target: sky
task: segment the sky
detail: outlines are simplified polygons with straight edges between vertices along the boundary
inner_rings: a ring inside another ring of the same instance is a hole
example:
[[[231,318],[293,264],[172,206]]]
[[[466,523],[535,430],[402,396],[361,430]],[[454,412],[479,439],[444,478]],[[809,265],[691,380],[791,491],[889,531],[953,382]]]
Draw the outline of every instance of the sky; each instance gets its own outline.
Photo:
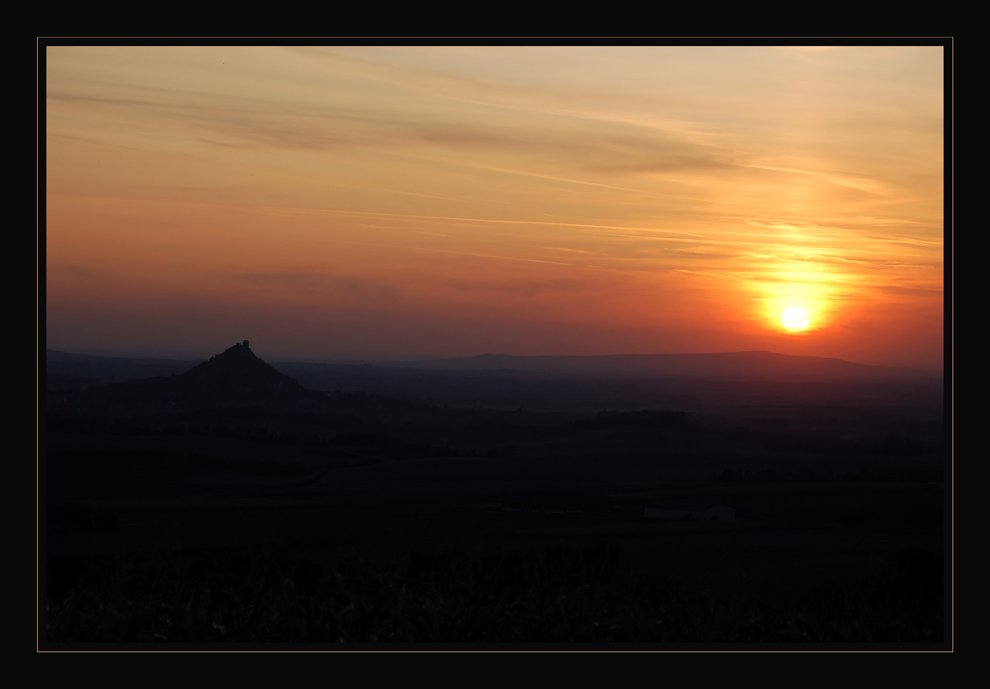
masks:
[[[942,47],[47,47],[44,68],[45,257],[46,347],[87,354],[196,358],[211,355],[245,339],[268,361],[392,361],[482,354],[569,355],[768,351],[889,365],[941,368],[944,354],[944,68]],[[781,313],[794,306],[807,310],[809,326],[797,332],[782,327]]]

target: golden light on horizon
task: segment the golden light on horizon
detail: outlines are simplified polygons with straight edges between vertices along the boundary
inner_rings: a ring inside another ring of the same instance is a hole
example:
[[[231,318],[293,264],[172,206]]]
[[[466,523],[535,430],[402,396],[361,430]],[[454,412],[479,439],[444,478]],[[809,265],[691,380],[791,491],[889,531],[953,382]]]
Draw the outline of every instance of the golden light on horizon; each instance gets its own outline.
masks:
[[[766,319],[767,326],[777,333],[787,334],[819,332],[837,319],[841,322],[843,308],[839,299],[841,293],[837,293],[837,286],[824,284],[829,278],[824,275],[813,276],[806,274],[798,277],[805,278],[805,282],[764,286],[763,315]]]
[[[781,317],[781,322],[784,328],[792,332],[804,330],[808,327],[810,320],[808,312],[804,309],[800,307],[791,307],[784,311]]]

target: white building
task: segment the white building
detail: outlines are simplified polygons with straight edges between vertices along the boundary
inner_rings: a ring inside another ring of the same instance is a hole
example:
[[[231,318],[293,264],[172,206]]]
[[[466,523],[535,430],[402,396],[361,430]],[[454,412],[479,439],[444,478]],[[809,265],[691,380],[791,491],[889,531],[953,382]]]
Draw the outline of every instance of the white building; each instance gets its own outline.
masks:
[[[726,521],[735,521],[735,509],[727,505],[693,501],[675,501],[661,500],[650,503],[645,509],[645,517],[650,518],[672,520],[690,520],[707,521],[711,520]]]

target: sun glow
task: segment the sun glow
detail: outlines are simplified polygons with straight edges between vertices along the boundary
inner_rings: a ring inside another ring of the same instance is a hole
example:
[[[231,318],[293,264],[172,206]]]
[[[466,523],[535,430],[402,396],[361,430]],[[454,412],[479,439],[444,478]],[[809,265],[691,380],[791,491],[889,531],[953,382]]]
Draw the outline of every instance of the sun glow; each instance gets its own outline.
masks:
[[[425,360],[499,351],[522,356],[767,350],[941,369],[944,346],[944,46],[844,46],[814,52],[756,46],[50,46],[45,47],[46,148],[46,346],[87,353],[215,353],[247,331],[287,360]],[[796,306],[809,314],[803,329],[785,328],[781,314]]]
[[[781,317],[781,322],[784,328],[791,332],[805,330],[810,322],[809,314],[806,310],[800,307],[791,307],[784,311]]]
[[[764,293],[761,317],[767,318],[767,325],[776,331],[791,334],[804,334],[819,330],[832,320],[829,316],[830,309],[826,308],[830,300],[826,288],[819,284],[793,284],[787,285],[779,285],[767,290],[770,294]]]

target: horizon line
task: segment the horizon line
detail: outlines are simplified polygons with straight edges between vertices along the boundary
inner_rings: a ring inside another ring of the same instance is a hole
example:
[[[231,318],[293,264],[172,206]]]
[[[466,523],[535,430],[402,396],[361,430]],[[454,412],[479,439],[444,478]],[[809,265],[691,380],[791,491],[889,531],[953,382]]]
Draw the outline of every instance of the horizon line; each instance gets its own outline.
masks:
[[[717,352],[690,352],[603,354],[528,354],[524,355],[492,352],[475,354],[448,356],[436,355],[407,358],[389,358],[361,359],[348,357],[332,358],[319,357],[309,358],[287,356],[270,359],[269,363],[290,364],[357,365],[381,366],[459,360],[486,357],[510,357],[524,359],[549,358],[588,358],[660,356],[664,357],[687,356],[712,356],[738,354],[764,353],[782,357],[841,361],[858,365],[884,368],[916,370],[927,373],[944,375],[944,363],[934,367],[928,364],[900,364],[861,362],[837,357],[785,354],[768,350],[737,350]],[[131,353],[106,354],[107,350],[73,351],[46,347],[46,351],[72,355],[102,358],[188,362],[200,363],[219,353],[215,352],[209,355],[179,354],[168,355],[136,354],[131,350],[123,350]]]

